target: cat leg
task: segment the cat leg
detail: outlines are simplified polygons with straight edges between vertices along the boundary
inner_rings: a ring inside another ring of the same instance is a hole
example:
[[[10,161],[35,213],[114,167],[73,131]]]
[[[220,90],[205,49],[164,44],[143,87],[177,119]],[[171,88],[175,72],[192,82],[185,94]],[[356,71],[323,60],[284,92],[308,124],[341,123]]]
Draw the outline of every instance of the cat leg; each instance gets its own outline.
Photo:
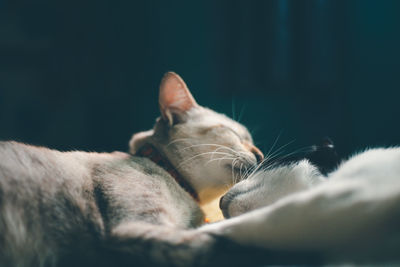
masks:
[[[367,186],[362,179],[343,181],[339,183],[325,183],[308,191],[298,193],[283,199],[270,206],[253,211],[231,219],[202,227],[199,231],[215,234],[231,239],[240,244],[276,250],[315,252],[324,255],[328,258],[338,259],[342,257],[353,259],[360,257],[374,256],[379,257],[379,253],[384,254],[389,257],[396,257],[399,261],[399,255],[395,253],[400,244],[400,232],[394,227],[400,223],[400,213],[398,207],[400,200],[400,188],[378,192],[373,187]]]
[[[240,244],[232,240],[220,235],[216,235],[194,229],[190,230],[179,229],[171,227],[154,225],[144,223],[130,222],[117,226],[111,233],[106,243],[107,255],[108,259],[112,259],[111,266],[172,266],[176,267],[185,266],[205,266],[209,267],[232,266],[259,266],[263,264],[292,263],[298,263],[301,256],[306,255],[302,253],[271,251],[261,248]]]
[[[400,185],[392,180],[387,186],[378,187],[374,184],[369,184],[370,179],[364,179],[362,175],[359,179],[332,179],[306,191],[293,194],[282,199],[267,207],[255,210],[231,219],[202,227],[195,230],[187,230],[164,226],[134,222],[125,222],[112,229],[106,243],[108,251],[112,252],[119,265],[160,266],[249,266],[249,264],[296,264],[308,263],[312,264],[343,260],[359,262],[368,259],[377,260],[381,259],[399,261],[400,233],[398,229],[400,214],[398,207],[400,202]]]
[[[120,266],[130,266],[134,265],[139,266],[200,266],[204,265],[202,261],[204,260],[203,256],[207,254],[215,242],[211,235],[190,230],[184,230],[173,227],[156,225],[139,222],[126,222],[120,224],[113,229],[106,241],[107,249],[114,255]]]
[[[287,165],[258,171],[251,175],[246,179],[234,185],[220,200],[220,206],[225,218],[228,218],[240,215],[256,209],[270,205],[283,198],[294,193],[306,190],[326,181],[327,179],[322,176],[316,168],[307,159]]]

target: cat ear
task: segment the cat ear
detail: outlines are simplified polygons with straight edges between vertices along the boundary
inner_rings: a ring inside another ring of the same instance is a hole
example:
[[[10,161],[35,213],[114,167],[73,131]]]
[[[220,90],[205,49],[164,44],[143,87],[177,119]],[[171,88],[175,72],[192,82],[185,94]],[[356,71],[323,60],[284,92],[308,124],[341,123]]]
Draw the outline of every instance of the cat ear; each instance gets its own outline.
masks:
[[[152,130],[147,130],[149,131],[140,132],[133,135],[129,143],[130,153],[134,155],[141,147],[147,143],[148,143],[148,139],[154,134],[154,131]]]
[[[198,105],[193,97],[190,92],[187,86],[183,80],[180,76],[173,72],[167,72],[164,76],[161,82],[159,96],[159,101],[160,111],[163,119],[168,122],[169,126],[184,121],[186,116],[185,116],[187,111],[197,106]]]

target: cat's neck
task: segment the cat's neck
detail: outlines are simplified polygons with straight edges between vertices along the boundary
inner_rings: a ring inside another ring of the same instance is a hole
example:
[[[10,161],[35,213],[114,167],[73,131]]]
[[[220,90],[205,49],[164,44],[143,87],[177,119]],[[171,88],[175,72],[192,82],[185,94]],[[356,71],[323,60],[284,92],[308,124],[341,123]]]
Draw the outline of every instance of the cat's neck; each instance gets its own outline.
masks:
[[[161,154],[159,150],[154,146],[148,143],[146,143],[136,152],[135,156],[145,157],[149,159],[169,173],[182,188],[196,200],[196,202],[199,202],[199,197],[197,193],[194,189],[176,169],[165,156]]]

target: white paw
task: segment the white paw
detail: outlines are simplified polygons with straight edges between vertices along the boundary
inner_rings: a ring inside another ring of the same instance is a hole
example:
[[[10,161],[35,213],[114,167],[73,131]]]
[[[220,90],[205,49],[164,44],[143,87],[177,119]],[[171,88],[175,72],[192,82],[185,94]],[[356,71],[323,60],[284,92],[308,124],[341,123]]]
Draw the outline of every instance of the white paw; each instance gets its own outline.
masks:
[[[233,217],[258,208],[270,205],[283,198],[296,192],[300,192],[320,183],[325,179],[320,174],[315,167],[306,160],[288,165],[260,171],[257,172],[245,180],[237,184],[229,190],[227,194],[221,199],[220,206],[226,218]]]

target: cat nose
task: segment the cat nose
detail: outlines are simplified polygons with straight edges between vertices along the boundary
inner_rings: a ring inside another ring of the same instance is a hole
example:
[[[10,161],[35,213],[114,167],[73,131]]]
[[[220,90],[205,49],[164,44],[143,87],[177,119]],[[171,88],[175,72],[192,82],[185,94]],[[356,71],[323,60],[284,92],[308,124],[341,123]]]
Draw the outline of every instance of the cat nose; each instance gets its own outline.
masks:
[[[257,163],[261,163],[263,161],[264,157],[263,153],[255,146],[252,144],[248,142],[244,143],[245,147],[251,152],[255,155],[257,162]]]
[[[257,163],[261,163],[263,161],[264,157],[263,153],[256,147],[254,145],[253,150],[250,151],[255,155],[257,162]]]
[[[257,162],[259,165],[264,159],[264,155],[261,151],[261,153],[256,152],[258,153],[254,153],[254,156],[256,156]]]

